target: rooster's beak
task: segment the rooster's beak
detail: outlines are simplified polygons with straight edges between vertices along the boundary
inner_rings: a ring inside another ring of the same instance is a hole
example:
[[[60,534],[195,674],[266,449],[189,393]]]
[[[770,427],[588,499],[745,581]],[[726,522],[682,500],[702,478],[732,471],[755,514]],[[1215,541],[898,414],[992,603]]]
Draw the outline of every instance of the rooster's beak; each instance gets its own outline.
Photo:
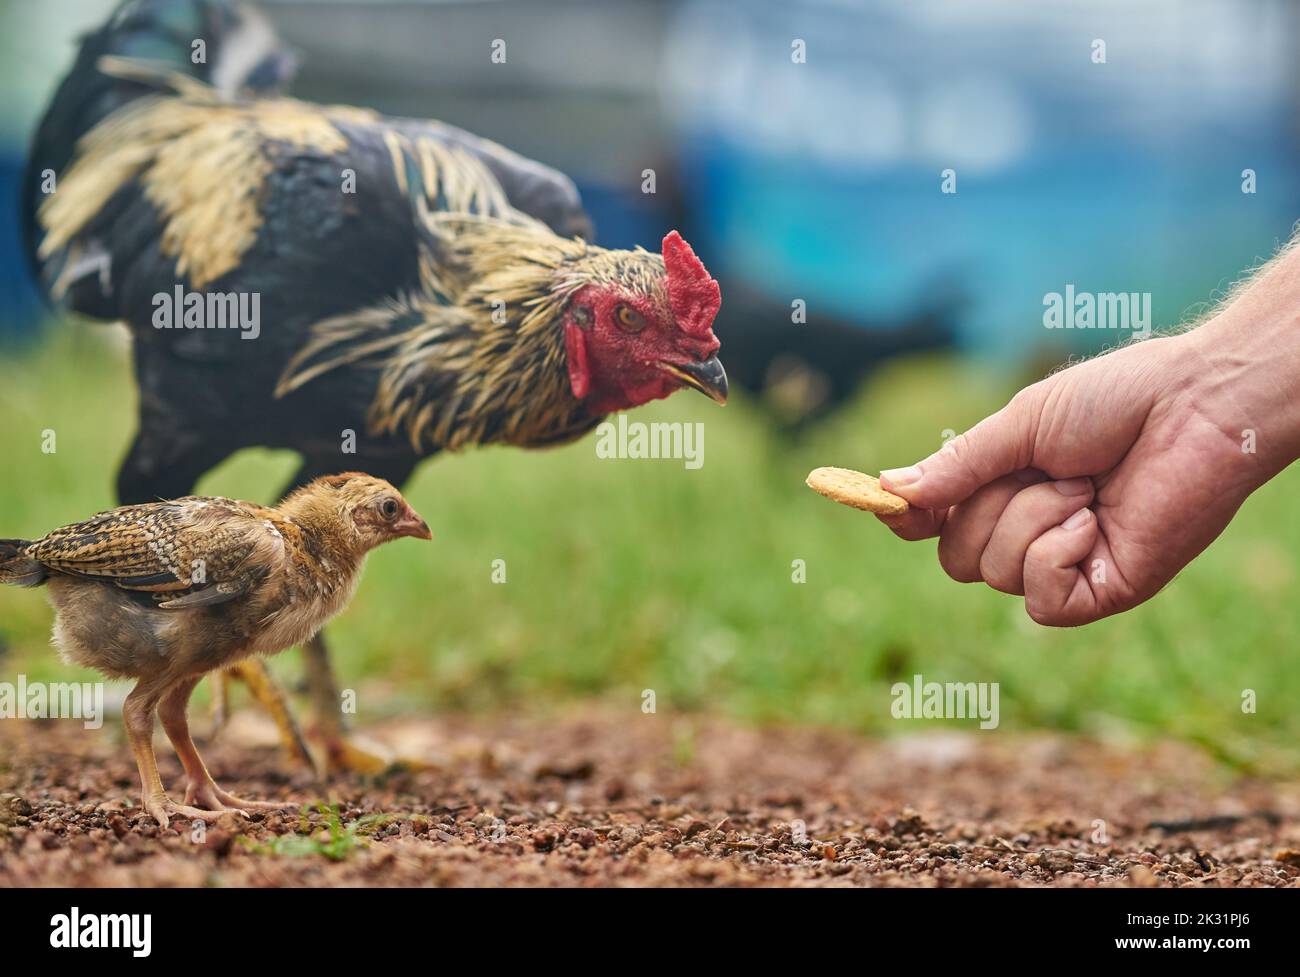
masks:
[[[426,540],[432,540],[432,533],[426,522],[408,505],[405,511],[393,527],[398,536],[409,537]]]
[[[703,361],[693,361],[681,364],[659,362],[659,368],[672,375],[684,385],[699,391],[720,404],[726,404],[728,392],[728,383],[725,371],[717,355]]]

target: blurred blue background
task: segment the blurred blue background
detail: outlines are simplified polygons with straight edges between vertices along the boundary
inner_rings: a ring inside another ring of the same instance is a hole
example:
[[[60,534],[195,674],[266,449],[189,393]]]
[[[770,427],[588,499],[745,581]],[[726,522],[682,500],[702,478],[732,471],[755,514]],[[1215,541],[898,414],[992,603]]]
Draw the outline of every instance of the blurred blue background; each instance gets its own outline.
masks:
[[[1151,292],[1155,327],[1183,321],[1287,237],[1300,205],[1300,169],[1297,165],[1297,6],[1287,0],[1095,0],[1041,4],[992,0],[953,2],[656,2],[652,0],[421,2],[263,2],[303,64],[294,92],[304,98],[372,105],[386,112],[444,118],[564,169],[580,183],[603,244],[651,246],[674,225],[706,255],[728,298],[718,331],[748,336],[734,369],[742,386],[769,387],[794,365],[811,373],[812,399],[861,378],[834,376],[845,361],[861,361],[861,372],[894,352],[949,343],[1008,362],[1038,362],[1113,342],[1106,334],[1049,332],[1042,327],[1043,296],[1070,283],[1080,290]],[[28,334],[41,318],[16,237],[13,205],[27,139],[42,105],[72,57],[74,38],[112,9],[109,0],[10,3],[0,14],[5,99],[0,112],[0,329]],[[801,349],[787,334],[794,299],[807,304],[810,340]],[[497,36],[507,41],[507,63],[492,64],[488,49]],[[957,193],[941,193],[941,172],[955,171]],[[646,168],[655,169],[656,194],[641,192]],[[1257,174],[1257,193],[1241,192],[1246,169]],[[802,64],[791,58],[796,39],[807,51]]]

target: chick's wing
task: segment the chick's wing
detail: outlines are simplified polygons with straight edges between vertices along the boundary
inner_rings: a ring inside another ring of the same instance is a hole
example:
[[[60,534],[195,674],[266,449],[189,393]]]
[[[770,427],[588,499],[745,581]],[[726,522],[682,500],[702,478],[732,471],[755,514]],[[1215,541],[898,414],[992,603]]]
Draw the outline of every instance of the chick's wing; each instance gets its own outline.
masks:
[[[248,592],[269,570],[267,557],[283,545],[267,511],[247,503],[213,497],[189,497],[171,501],[129,506],[103,512],[87,520],[55,530],[24,548],[25,554],[55,572],[79,577],[104,579],[126,589],[164,594],[186,592],[159,606],[181,608],[224,602]]]

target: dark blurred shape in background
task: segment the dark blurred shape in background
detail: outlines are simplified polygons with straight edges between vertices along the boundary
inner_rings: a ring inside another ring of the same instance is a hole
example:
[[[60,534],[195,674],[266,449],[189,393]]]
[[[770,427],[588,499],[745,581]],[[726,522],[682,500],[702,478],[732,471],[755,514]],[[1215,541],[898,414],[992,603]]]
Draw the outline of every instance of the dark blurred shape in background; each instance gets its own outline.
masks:
[[[718,328],[735,384],[764,394],[778,419],[795,427],[831,409],[882,361],[899,353],[952,345],[1021,365],[1114,343],[1113,333],[1046,331],[1042,321],[1044,296],[1072,284],[1079,290],[1151,292],[1155,327],[1177,324],[1286,238],[1300,208],[1296,65],[1300,15],[1289,0],[1093,0],[1042,5],[1002,0],[962,3],[593,0],[373,3],[292,1],[261,3],[303,62],[294,94],[307,99],[368,105],[389,113],[441,118],[567,171],[581,187],[603,245],[656,248],[666,230],[679,227],[723,283],[724,305]],[[0,332],[31,333],[42,316],[19,249],[14,201],[30,128],[73,53],[73,37],[108,14],[112,0],[53,0],[0,11],[6,99],[0,126]],[[945,169],[956,171],[957,194],[939,192]],[[497,38],[507,42],[504,65],[489,58]],[[1256,172],[1257,193],[1240,191],[1246,169]],[[795,40],[806,45],[806,63],[791,59]],[[1097,39],[1105,41],[1106,63],[1093,61]],[[805,324],[791,320],[797,303],[807,310]],[[642,192],[651,169],[656,193]]]

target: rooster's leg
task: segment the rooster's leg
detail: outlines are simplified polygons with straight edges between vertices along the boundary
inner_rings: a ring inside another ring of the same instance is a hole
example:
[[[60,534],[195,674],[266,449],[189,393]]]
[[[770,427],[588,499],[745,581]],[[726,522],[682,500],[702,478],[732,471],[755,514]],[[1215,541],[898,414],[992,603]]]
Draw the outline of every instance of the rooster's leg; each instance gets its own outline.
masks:
[[[303,647],[306,681],[314,712],[315,729],[325,746],[325,760],[329,773],[347,771],[370,775],[382,773],[391,766],[390,758],[381,755],[375,750],[363,748],[351,742],[343,715],[341,698],[323,637],[319,632]]]
[[[211,688],[212,701],[211,705],[212,719],[212,729],[209,740],[213,739],[224,729],[230,714],[230,688],[231,678],[227,671],[221,670],[212,675]]]
[[[196,749],[189,731],[186,713],[189,697],[198,681],[197,677],[172,686],[161,699],[158,708],[159,718],[186,772],[188,781],[185,804],[198,803],[208,810],[204,813],[231,811],[243,815],[249,810],[278,810],[289,809],[299,806],[290,802],[262,802],[245,800],[229,794],[216,785]]]
[[[343,714],[342,701],[323,637],[318,633],[304,648],[307,687],[314,708],[315,730],[325,745],[325,761],[329,772],[345,771],[369,775],[377,775],[393,769],[421,770],[432,768],[428,762],[417,758],[394,756],[375,743],[360,744],[355,734],[349,732]]]
[[[342,701],[323,636],[318,633],[303,648],[307,688],[314,712],[314,732],[323,741],[325,769],[328,773],[347,772],[376,775],[393,768],[423,769],[430,766],[423,760],[392,757],[378,745],[368,742],[363,746],[354,733],[349,732],[343,714]],[[358,469],[400,486],[410,477],[418,460],[413,456],[372,454],[353,459],[351,463]],[[335,455],[307,455],[285,490],[285,494],[318,478],[339,471],[339,458]]]
[[[219,817],[221,812],[203,811],[172,801],[165,792],[158,770],[152,743],[154,713],[168,688],[157,679],[141,679],[126,699],[123,708],[124,723],[142,781],[142,807],[164,829],[168,827],[171,815],[196,820],[210,821]]]
[[[267,710],[277,727],[283,747],[291,759],[306,766],[319,774],[318,770],[285,694],[271,675],[264,662],[256,658],[249,658],[228,670],[219,673],[213,678],[218,690],[217,697],[225,696],[224,685],[231,676],[239,678],[244,682],[253,698]]]

